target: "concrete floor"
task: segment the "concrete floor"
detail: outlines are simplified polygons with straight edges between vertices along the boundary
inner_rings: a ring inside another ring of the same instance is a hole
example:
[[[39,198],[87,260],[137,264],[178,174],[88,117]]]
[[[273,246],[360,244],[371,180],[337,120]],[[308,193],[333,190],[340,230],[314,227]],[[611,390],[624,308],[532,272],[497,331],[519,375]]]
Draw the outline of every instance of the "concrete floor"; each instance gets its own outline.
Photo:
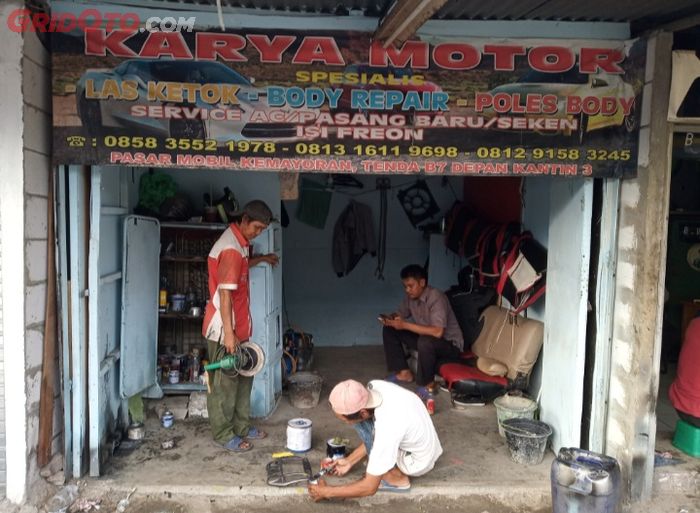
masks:
[[[266,439],[254,442],[255,448],[248,453],[232,454],[212,442],[207,421],[200,419],[177,421],[171,429],[162,428],[153,412],[148,415],[146,440],[138,449],[116,454],[98,484],[117,490],[127,490],[135,487],[142,493],[161,493],[164,489],[174,494],[203,492],[210,496],[251,497],[298,496],[305,493],[304,489],[270,487],[265,482],[265,466],[271,459],[272,453],[285,450],[287,421],[292,418],[303,417],[313,420],[312,450],[305,454],[314,468],[318,468],[320,461],[325,455],[325,440],[335,436],[349,438],[353,447],[358,442],[353,430],[336,419],[327,404],[328,393],[337,382],[351,377],[364,382],[386,375],[381,347],[353,347],[334,349],[316,348],[314,367],[325,379],[318,407],[304,410],[294,408],[286,395],[281,398],[277,408],[269,418],[256,422],[270,434]],[[446,497],[487,495],[490,499],[518,509],[526,507],[533,511],[548,506],[550,492],[549,470],[554,454],[549,450],[541,464],[528,467],[513,462],[504,439],[498,435],[495,407],[491,404],[462,411],[452,409],[447,392],[440,392],[436,399],[436,413],[433,418],[445,451],[433,472],[415,480],[411,494],[412,498],[439,495]],[[161,442],[172,437],[176,443],[175,449],[165,451],[160,448]],[[353,478],[360,478],[362,470],[356,467]]]
[[[379,493],[371,498],[328,505],[310,503],[304,487],[277,488],[266,485],[265,465],[271,460],[272,453],[285,450],[287,421],[298,416],[313,420],[313,448],[306,455],[314,469],[325,454],[325,440],[335,436],[349,438],[353,447],[357,442],[353,429],[336,420],[327,404],[328,393],[337,382],[349,378],[365,381],[386,376],[381,347],[353,347],[348,348],[316,348],[314,368],[325,380],[319,405],[312,409],[295,409],[284,395],[272,415],[256,423],[270,434],[266,440],[256,441],[253,451],[241,454],[231,454],[212,442],[207,421],[202,419],[177,421],[171,429],[162,428],[154,411],[148,412],[146,440],[139,448],[129,451],[119,451],[110,461],[103,477],[87,480],[81,497],[103,497],[105,504],[114,504],[130,490],[137,489],[127,511],[201,513],[231,511],[233,507],[241,511],[348,511],[367,506],[380,511],[445,511],[449,509],[478,513],[539,513],[551,510],[549,469],[555,455],[548,449],[543,462],[535,466],[523,466],[512,461],[505,440],[498,435],[495,407],[491,404],[463,411],[452,409],[447,392],[437,394],[434,422],[445,451],[432,473],[414,480],[410,494]],[[698,473],[700,460],[684,457],[685,464],[657,469],[656,485],[665,495],[646,505],[640,505],[628,511],[653,511],[661,513],[695,512],[698,503]],[[659,450],[673,450],[668,432],[659,434]],[[161,450],[161,441],[174,438],[177,447],[170,450]],[[361,477],[362,468],[355,468],[349,478]]]

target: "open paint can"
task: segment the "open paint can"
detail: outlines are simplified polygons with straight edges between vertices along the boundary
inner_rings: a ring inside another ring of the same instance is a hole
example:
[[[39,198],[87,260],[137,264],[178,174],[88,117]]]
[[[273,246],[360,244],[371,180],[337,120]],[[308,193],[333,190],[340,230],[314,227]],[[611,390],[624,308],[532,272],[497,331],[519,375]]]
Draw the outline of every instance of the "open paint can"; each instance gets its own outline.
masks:
[[[305,452],[311,449],[312,429],[312,421],[304,418],[295,418],[288,421],[287,432],[287,449],[293,452]]]
[[[330,458],[333,460],[344,458],[346,453],[346,448],[344,443],[336,438],[332,438],[327,440],[326,453],[328,458]]]

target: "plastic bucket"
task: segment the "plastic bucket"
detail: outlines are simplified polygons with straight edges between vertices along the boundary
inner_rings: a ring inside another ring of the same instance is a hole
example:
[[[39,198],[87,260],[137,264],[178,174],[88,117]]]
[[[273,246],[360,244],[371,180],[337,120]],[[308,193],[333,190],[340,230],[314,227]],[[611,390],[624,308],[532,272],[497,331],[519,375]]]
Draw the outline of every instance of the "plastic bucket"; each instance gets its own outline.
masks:
[[[287,428],[287,448],[294,452],[305,452],[311,449],[312,431],[312,421],[304,418],[296,418],[289,420]]]
[[[298,372],[289,376],[288,381],[289,398],[292,406],[302,409],[313,408],[318,404],[323,381],[321,376],[312,372]]]
[[[552,428],[547,424],[537,420],[521,418],[511,418],[503,421],[503,427],[505,434],[508,447],[513,461],[525,465],[536,465],[542,462],[547,445],[548,439],[552,432]]]
[[[506,394],[495,399],[494,402],[496,409],[498,424],[498,430],[501,437],[505,437],[505,433],[502,425],[503,421],[513,418],[520,418],[533,419],[538,407],[537,403],[532,399],[522,396],[512,395]]]

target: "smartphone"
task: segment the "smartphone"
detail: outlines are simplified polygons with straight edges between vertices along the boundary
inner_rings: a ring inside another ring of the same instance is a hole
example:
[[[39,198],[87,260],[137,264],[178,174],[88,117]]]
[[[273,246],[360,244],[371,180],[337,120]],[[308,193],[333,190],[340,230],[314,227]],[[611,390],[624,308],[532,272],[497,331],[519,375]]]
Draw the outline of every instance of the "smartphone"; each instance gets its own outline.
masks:
[[[378,319],[381,322],[383,322],[392,318],[390,315],[384,314],[379,314]]]

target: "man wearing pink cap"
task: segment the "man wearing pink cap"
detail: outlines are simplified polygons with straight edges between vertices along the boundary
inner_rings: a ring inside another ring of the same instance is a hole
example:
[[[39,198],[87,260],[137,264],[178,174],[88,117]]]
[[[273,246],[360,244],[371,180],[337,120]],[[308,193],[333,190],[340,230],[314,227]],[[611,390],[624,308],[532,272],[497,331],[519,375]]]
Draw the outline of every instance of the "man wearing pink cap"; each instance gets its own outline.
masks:
[[[342,476],[348,473],[353,466],[368,456],[366,472],[363,478],[345,485],[331,486],[322,479],[308,487],[309,493],[315,501],[333,498],[350,498],[374,495],[378,491],[410,491],[410,476],[420,476],[430,471],[443,451],[430,416],[417,395],[395,384],[381,380],[373,380],[366,387],[355,380],[346,380],[335,386],[328,399],[335,414],[340,420],[353,426],[363,442],[347,457],[337,461],[333,471],[335,475]]]

